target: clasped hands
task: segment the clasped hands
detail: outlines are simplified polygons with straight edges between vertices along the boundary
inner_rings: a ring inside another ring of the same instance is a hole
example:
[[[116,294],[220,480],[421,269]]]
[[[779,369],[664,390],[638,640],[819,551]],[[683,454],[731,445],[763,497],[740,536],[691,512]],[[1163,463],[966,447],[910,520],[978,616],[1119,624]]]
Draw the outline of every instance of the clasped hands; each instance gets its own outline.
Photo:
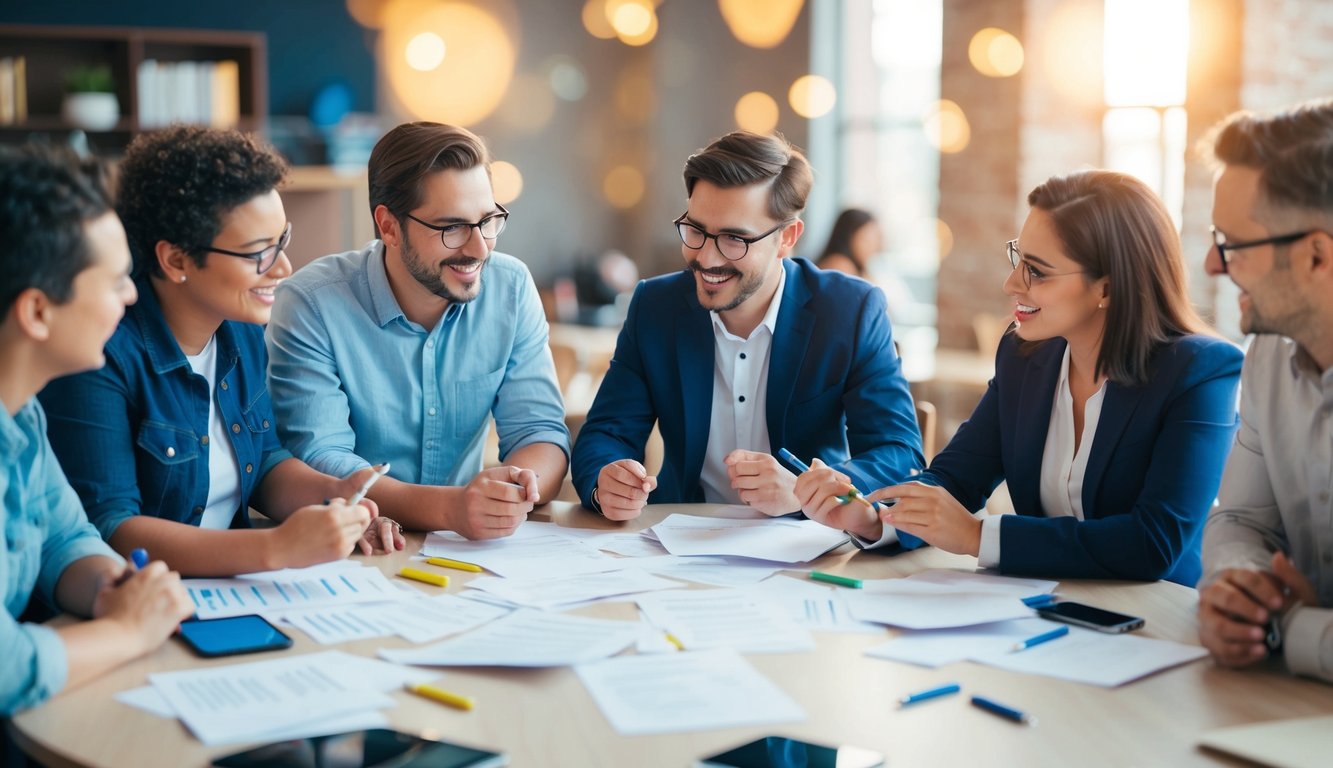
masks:
[[[1200,639],[1217,663],[1229,667],[1241,667],[1256,663],[1268,656],[1269,651],[1265,641],[1270,621],[1277,620],[1289,609],[1297,605],[1319,606],[1317,594],[1313,586],[1283,552],[1273,554],[1270,572],[1240,568],[1224,570],[1212,583],[1200,590],[1198,613]]]

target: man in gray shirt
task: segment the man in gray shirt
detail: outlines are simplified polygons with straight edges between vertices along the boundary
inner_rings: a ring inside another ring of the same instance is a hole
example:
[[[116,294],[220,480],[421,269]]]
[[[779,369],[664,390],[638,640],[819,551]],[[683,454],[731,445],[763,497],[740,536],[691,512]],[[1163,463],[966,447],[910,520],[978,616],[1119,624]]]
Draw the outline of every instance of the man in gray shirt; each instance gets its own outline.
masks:
[[[1228,276],[1240,289],[1241,331],[1257,335],[1246,356],[1242,376],[1240,426],[1220,489],[1219,502],[1205,526],[1199,620],[1201,640],[1219,664],[1241,668],[1280,652],[1291,672],[1333,682],[1333,393],[1333,100],[1320,100],[1275,115],[1233,114],[1213,134],[1212,147],[1218,170],[1213,211],[1215,245],[1205,261],[1209,274]]]

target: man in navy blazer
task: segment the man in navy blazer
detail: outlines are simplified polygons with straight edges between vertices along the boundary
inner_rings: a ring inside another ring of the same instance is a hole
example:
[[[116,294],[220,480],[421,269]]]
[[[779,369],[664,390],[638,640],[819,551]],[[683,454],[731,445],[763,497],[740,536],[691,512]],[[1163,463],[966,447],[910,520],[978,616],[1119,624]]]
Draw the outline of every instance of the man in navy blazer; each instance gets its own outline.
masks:
[[[797,477],[773,456],[783,446],[806,460],[817,458],[845,473],[858,488],[871,489],[903,480],[923,465],[920,435],[910,394],[900,369],[882,291],[859,279],[819,269],[804,259],[788,259],[804,228],[800,216],[813,179],[806,159],[783,138],[734,131],[689,158],[684,169],[689,208],[676,222],[687,270],[642,282],[635,291],[615,355],[573,450],[573,479],[584,505],[615,521],[634,518],[646,503],[743,503],[772,516],[800,510],[792,489]],[[658,423],[665,447],[661,476],[651,477],[641,463],[653,424]]]

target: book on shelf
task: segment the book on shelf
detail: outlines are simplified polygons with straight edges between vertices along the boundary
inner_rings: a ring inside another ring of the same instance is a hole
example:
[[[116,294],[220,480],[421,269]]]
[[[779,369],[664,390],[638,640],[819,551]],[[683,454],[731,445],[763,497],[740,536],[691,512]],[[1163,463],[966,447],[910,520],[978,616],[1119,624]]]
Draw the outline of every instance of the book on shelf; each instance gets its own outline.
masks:
[[[168,62],[149,59],[142,62],[137,72],[139,124],[142,129],[159,128],[175,122],[195,123],[221,128],[236,127],[240,116],[240,75],[238,62],[233,60],[211,61],[182,61]]]
[[[27,121],[26,74],[26,61],[24,56],[0,58],[0,124],[10,125]]]

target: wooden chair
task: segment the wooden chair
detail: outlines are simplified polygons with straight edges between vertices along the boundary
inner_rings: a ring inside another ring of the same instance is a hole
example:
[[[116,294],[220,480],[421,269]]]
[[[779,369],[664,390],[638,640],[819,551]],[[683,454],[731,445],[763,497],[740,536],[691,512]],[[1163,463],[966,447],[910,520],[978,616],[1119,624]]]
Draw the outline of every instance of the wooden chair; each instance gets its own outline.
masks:
[[[916,415],[922,438],[923,454],[928,464],[933,458],[936,452],[938,421],[937,409],[933,403],[923,400],[915,400],[915,407]]]

